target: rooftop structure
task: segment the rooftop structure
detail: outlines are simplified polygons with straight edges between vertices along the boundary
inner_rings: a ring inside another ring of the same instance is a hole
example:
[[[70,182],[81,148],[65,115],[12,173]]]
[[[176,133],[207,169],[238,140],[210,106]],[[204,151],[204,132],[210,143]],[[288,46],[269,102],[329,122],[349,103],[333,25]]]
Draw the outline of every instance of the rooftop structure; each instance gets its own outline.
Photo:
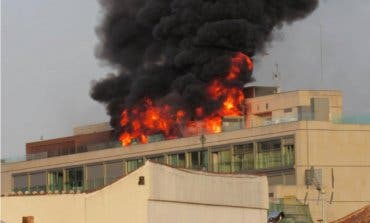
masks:
[[[118,142],[113,140],[112,131],[105,127],[101,128],[89,127],[84,130],[75,131],[76,135],[70,137],[27,144],[28,161],[2,164],[2,194],[8,194],[12,192],[41,190],[48,191],[63,190],[88,191],[108,184],[118,178],[135,170],[144,164],[147,159],[176,167],[220,173],[242,173],[266,175],[268,179],[270,203],[293,202],[309,205],[313,221],[323,218],[320,199],[324,198],[326,220],[335,220],[368,204],[370,200],[370,149],[370,125],[362,124],[347,124],[342,122],[342,94],[338,91],[314,91],[304,90],[285,92],[279,92],[276,88],[258,89],[262,86],[250,86],[254,96],[245,99],[245,116],[223,117],[222,132],[215,134],[201,134],[190,137],[166,140],[159,136],[153,136],[152,142],[147,144],[133,144],[123,148]],[[321,188],[325,193],[318,197],[319,193]],[[36,155],[44,152],[44,156]]]

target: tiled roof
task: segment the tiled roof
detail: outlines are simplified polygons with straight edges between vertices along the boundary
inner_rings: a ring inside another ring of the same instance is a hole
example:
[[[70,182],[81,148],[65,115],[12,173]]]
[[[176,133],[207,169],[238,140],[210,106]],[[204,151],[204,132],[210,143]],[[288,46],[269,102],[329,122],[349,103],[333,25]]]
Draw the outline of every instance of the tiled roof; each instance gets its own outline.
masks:
[[[332,222],[330,223],[369,223],[370,221],[370,205],[368,205],[364,207],[342,218]]]

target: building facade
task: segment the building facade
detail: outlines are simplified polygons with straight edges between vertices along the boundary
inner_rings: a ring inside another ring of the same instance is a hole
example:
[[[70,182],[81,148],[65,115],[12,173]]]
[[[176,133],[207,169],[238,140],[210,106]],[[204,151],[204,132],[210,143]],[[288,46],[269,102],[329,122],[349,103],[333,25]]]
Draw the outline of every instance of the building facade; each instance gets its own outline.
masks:
[[[342,112],[342,94],[337,91],[295,91],[278,93],[277,89],[250,86],[245,89],[249,96],[245,103],[246,116],[240,117],[224,117],[222,133],[196,136],[162,141],[154,139],[152,143],[131,145],[123,148],[112,140],[112,131],[105,125],[75,129],[75,135],[66,139],[67,143],[60,139],[31,143],[27,145],[29,160],[19,162],[2,164],[2,194],[8,194],[12,191],[40,190],[49,191],[68,191],[72,190],[89,191],[110,183],[114,180],[135,170],[149,160],[177,167],[221,173],[239,173],[262,174],[267,176],[269,185],[269,195],[272,202],[285,197],[294,197],[302,203],[309,205],[314,221],[322,218],[322,206],[319,200],[324,198],[324,217],[328,220],[335,220],[370,203],[370,130],[370,125],[339,123]],[[76,144],[77,138],[96,138],[93,144],[89,139]]]

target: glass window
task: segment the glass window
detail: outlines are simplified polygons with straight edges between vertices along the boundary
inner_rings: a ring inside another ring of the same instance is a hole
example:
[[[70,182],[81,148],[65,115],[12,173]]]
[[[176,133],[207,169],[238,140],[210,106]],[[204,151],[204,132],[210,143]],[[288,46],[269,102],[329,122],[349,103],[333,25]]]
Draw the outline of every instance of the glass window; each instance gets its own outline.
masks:
[[[295,163],[295,154],[294,141],[294,137],[286,137],[288,138],[283,138],[283,151],[282,149],[283,165],[286,166],[293,166]]]
[[[285,184],[288,185],[295,185],[296,183],[295,178],[295,174],[293,173],[289,174],[286,174],[285,177]]]
[[[149,157],[148,159],[154,162],[164,164],[165,163],[164,156],[156,156],[154,157]]]
[[[270,176],[266,177],[268,178],[268,185],[284,185],[284,176],[282,175],[272,175],[274,176]]]
[[[170,157],[170,165],[174,166],[175,167],[185,168],[185,153],[181,153],[177,154],[171,154]]]
[[[234,171],[239,172],[245,171],[246,170],[250,170],[254,169],[254,158],[253,147],[253,143],[247,143],[249,144],[236,145],[235,144],[233,153],[234,159]]]
[[[198,151],[190,152],[190,168],[200,170],[207,170],[208,168],[208,151],[204,150],[202,151]]]
[[[53,170],[48,172],[48,187],[50,191],[54,191],[57,190],[62,191],[63,189],[63,171],[61,170]]]
[[[144,164],[143,159],[144,158],[138,158],[140,159],[128,160],[127,163],[127,172],[129,173],[137,169],[143,165]]]
[[[124,168],[123,161],[117,161],[109,163],[106,164],[107,178],[107,182],[109,183],[120,177],[124,175]]]
[[[94,164],[96,165],[91,165],[87,166],[87,186],[86,184],[87,189],[94,189],[100,187],[104,185],[104,171],[103,164]]]
[[[212,152],[212,171],[215,172],[231,172],[231,151],[229,150],[222,150],[224,151],[220,151]]]
[[[67,175],[66,179],[67,179],[66,185],[66,189],[69,190],[83,190],[83,168],[81,167],[77,167],[75,168],[71,168],[66,170]]]
[[[219,156],[219,172],[231,172],[231,154],[230,150],[225,150],[227,151],[222,151],[218,152]]]
[[[14,182],[14,190],[15,192],[19,191],[23,191],[23,192],[28,190],[28,176],[27,174],[23,174],[21,175],[17,175],[13,176]]]
[[[282,165],[281,144],[280,138],[276,140],[270,140],[272,141],[259,142],[258,144],[257,159],[257,169],[265,169],[270,168],[281,167]]]
[[[284,145],[283,150],[283,160],[284,166],[293,166],[295,163],[295,156],[294,145]]]
[[[30,181],[31,179],[30,186],[31,186],[30,191],[39,191],[41,190],[46,191],[46,172],[40,172],[36,173],[32,173],[30,176]]]

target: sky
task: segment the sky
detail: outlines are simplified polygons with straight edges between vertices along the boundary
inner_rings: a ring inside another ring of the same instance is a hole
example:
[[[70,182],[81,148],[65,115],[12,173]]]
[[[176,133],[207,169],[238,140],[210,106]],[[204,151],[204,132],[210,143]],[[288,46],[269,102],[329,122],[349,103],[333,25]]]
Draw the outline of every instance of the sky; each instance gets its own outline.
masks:
[[[98,41],[94,30],[102,17],[99,4],[96,0],[34,0],[30,1],[18,0],[1,0],[1,158],[12,158],[24,155],[26,142],[72,135],[73,127],[108,121],[104,106],[92,100],[89,95],[91,81],[105,77],[112,69],[94,57],[94,51]],[[333,89],[342,91],[344,98],[344,113],[350,115],[359,115],[370,114],[369,86],[370,78],[370,28],[370,0],[322,0],[314,13],[305,19],[284,26],[274,32],[275,39],[266,47],[266,54],[254,57],[255,67],[254,74],[257,81],[273,85],[272,74],[277,62],[281,76],[279,83],[283,91],[301,89]],[[320,25],[322,30],[322,43],[323,75],[321,75]]]

